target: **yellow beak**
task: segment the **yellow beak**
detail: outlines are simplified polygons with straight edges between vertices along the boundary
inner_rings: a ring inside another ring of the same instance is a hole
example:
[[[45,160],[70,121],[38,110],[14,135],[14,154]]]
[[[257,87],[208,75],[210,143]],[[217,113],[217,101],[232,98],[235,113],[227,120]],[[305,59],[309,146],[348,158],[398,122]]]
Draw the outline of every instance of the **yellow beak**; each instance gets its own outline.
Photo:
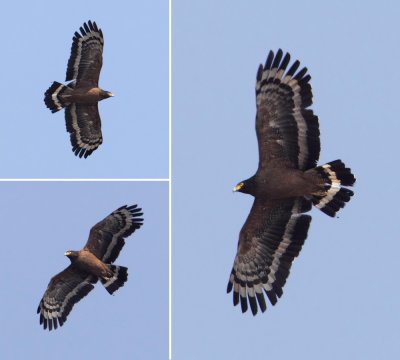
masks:
[[[238,191],[242,188],[244,184],[242,183],[240,183],[236,185],[233,189],[234,192]]]

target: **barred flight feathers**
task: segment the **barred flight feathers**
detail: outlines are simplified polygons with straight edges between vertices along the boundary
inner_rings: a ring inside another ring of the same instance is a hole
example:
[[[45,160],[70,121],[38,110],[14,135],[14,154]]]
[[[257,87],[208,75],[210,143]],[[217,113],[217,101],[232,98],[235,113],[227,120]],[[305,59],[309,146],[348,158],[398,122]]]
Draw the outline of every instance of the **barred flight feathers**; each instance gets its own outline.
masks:
[[[256,129],[259,152],[259,163],[257,171],[252,177],[237,184],[234,190],[252,195],[255,199],[248,217],[240,233],[237,253],[229,279],[227,291],[233,291],[233,302],[235,306],[240,303],[242,312],[247,312],[249,305],[254,316],[260,308],[263,313],[266,309],[264,292],[273,306],[281,296],[294,259],[299,255],[307,235],[312,216],[303,214],[311,210],[312,204],[328,215],[333,216],[348,202],[354,192],[345,187],[355,184],[355,178],[350,169],[338,160],[316,167],[320,151],[319,129],[318,118],[309,107],[312,103],[311,78],[306,67],[301,68],[298,59],[289,67],[290,55],[279,49],[275,56],[271,50],[264,65],[260,65],[257,73],[256,92],[257,113],[256,118]]]
[[[103,140],[101,129],[101,122],[97,104],[92,105],[82,104],[77,104],[73,103],[65,110],[66,128],[70,135],[70,139],[72,146],[72,150],[76,156],[87,158],[95,150],[102,144]]]
[[[68,63],[66,75],[66,81],[77,79],[79,85],[79,81],[84,81],[89,83],[94,86],[98,86],[99,77],[102,64],[102,57],[104,42],[103,32],[97,27],[96,23],[89,20],[88,23],[84,23],[80,30],[81,34],[75,32],[71,49],[71,54]]]
[[[129,236],[143,225],[143,210],[136,205],[128,206],[125,205],[116,210],[97,224],[91,229],[88,241],[85,247],[105,263],[113,263],[118,256],[125,243],[124,238]]]
[[[238,250],[228,284],[227,292],[234,291],[233,296],[234,305],[241,304],[242,313],[248,310],[247,298],[254,316],[258,312],[257,302],[262,312],[266,311],[266,306],[263,291],[274,306],[282,293],[282,289],[286,282],[294,258],[298,256],[306,238],[311,218],[308,214],[303,216],[302,212],[311,210],[311,203],[303,199],[276,202],[262,201],[256,198],[248,218],[241,231],[239,241]]]
[[[257,118],[256,123],[261,167],[277,158],[282,158],[281,153],[285,154],[286,159],[293,167],[304,170],[314,167],[318,160],[320,151],[319,128],[318,117],[308,108],[312,103],[312,91],[309,82],[311,78],[307,73],[307,68],[302,69],[295,74],[300,65],[299,61],[294,62],[290,69],[285,73],[287,67],[290,61],[290,56],[287,52],[281,62],[283,50],[279,50],[275,57],[271,50],[269,54],[265,66],[260,65],[257,75],[256,88]]]
[[[52,278],[44,295],[38,307],[37,312],[40,316],[40,323],[46,331],[47,327],[48,330],[57,329],[58,325],[62,326],[65,322],[74,305],[84,297],[94,288],[93,284],[97,283],[97,278],[94,277],[80,271],[72,265],[71,265]]]

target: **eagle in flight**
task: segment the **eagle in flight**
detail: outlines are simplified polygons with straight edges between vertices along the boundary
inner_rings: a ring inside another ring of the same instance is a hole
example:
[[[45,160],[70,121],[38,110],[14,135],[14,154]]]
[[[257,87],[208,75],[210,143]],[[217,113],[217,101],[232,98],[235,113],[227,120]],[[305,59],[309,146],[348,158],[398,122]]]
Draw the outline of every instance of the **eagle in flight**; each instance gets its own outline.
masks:
[[[70,259],[71,263],[68,267],[51,279],[36,312],[40,315],[40,324],[43,324],[44,329],[57,329],[58,325],[63,326],[73,306],[89,293],[99,279],[107,291],[111,294],[124,285],[128,275],[126,267],[113,265],[125,243],[124,239],[130,235],[143,224],[142,209],[134,205],[120,207],[94,226],[90,231],[89,238],[84,248],[79,251],[68,251],[64,254]]]
[[[354,192],[347,188],[355,183],[355,177],[340,159],[317,167],[320,150],[320,137],[318,117],[309,108],[312,102],[311,78],[305,67],[298,71],[300,63],[297,59],[287,70],[290,60],[290,53],[284,54],[280,48],[276,54],[270,51],[264,66],[260,65],[256,76],[256,130],[259,153],[259,164],[255,175],[237,184],[234,190],[254,196],[254,201],[250,212],[240,232],[237,251],[227,288],[228,293],[233,290],[233,302],[235,306],[240,303],[242,312],[247,312],[249,302],[252,314],[256,315],[259,307],[263,313],[266,309],[264,292],[273,306],[282,295],[282,289],[288,277],[293,260],[298,256],[305,241],[312,216],[304,214],[312,209],[313,205],[332,218],[352,197]]]
[[[98,28],[95,22],[88,21],[80,29],[81,34],[75,32],[67,68],[66,81],[72,81],[66,85],[56,82],[55,81],[45,93],[44,101],[46,105],[53,113],[65,108],[66,129],[69,133],[73,151],[75,155],[86,158],[103,143],[101,128],[101,122],[98,107],[98,102],[114,95],[111,92],[102,90],[99,86],[99,77],[102,65],[102,57],[104,42],[102,30]]]

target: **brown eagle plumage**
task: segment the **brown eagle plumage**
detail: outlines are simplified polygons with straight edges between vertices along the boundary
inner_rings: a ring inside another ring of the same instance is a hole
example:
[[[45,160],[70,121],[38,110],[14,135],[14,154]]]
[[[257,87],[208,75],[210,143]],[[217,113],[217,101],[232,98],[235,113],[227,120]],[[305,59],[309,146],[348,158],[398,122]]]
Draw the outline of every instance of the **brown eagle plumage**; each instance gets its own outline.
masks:
[[[46,105],[53,113],[65,108],[66,129],[69,133],[73,151],[77,156],[86,158],[103,143],[101,128],[101,122],[98,107],[98,102],[106,98],[113,96],[110,92],[102,90],[99,86],[99,77],[102,65],[102,57],[104,42],[102,30],[98,28],[95,22],[88,21],[80,29],[81,34],[75,32],[67,68],[66,81],[72,81],[66,86],[55,81],[45,93],[44,101]]]
[[[79,251],[68,251],[64,254],[70,259],[71,263],[68,267],[51,279],[36,312],[40,314],[40,323],[46,329],[52,330],[64,324],[73,306],[93,289],[96,282],[100,280],[107,291],[111,294],[124,285],[127,280],[127,268],[112,264],[116,259],[125,243],[124,239],[130,235],[143,224],[142,209],[135,205],[120,207],[94,226],[90,231],[89,238],[84,248]]]
[[[310,211],[312,204],[328,215],[333,217],[353,196],[353,192],[345,187],[355,184],[355,177],[340,159],[317,167],[320,150],[320,137],[318,118],[309,107],[312,103],[311,78],[307,73],[307,68],[299,69],[300,63],[297,59],[287,71],[291,56],[279,49],[275,56],[271,50],[264,66],[260,65],[257,75],[256,88],[256,129],[259,152],[259,164],[255,175],[237,185],[234,190],[253,195],[255,199],[247,219],[240,232],[237,252],[227,287],[227,293],[233,291],[233,305],[241,304],[241,312],[247,312],[249,302],[253,316],[257,313],[259,306],[262,312],[266,311],[265,293],[273,306],[282,294],[282,289],[288,277],[293,260],[298,256],[306,238],[312,216],[303,214]]]

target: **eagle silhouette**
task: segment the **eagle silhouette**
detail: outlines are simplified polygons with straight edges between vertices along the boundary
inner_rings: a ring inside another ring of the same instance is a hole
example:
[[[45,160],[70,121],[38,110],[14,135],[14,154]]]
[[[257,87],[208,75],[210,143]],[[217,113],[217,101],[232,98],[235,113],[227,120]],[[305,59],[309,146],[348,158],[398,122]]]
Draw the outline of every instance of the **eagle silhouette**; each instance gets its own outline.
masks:
[[[114,95],[111,92],[103,90],[98,86],[99,82],[99,77],[102,65],[102,57],[104,42],[102,30],[98,28],[95,22],[88,21],[80,29],[81,34],[77,32],[74,34],[70,57],[68,63],[66,77],[66,81],[72,81],[65,85],[55,81],[45,93],[44,101],[46,105],[53,113],[65,108],[65,117],[67,130],[70,134],[70,138],[72,146],[72,150],[77,156],[86,158],[103,143],[103,139],[101,129],[101,122],[98,107],[98,102]]]
[[[345,187],[355,184],[355,177],[340,159],[317,167],[320,150],[320,137],[318,118],[309,107],[312,103],[311,78],[307,73],[307,68],[299,69],[300,63],[297,59],[286,71],[291,56],[279,49],[275,56],[271,50],[264,66],[260,65],[257,73],[256,86],[256,129],[259,153],[259,164],[255,175],[237,184],[233,190],[253,195],[254,202],[247,219],[240,232],[237,252],[227,287],[227,293],[233,291],[233,305],[241,304],[242,313],[247,311],[249,301],[252,314],[257,315],[258,305],[263,313],[266,309],[264,292],[273,306],[282,295],[282,289],[288,277],[293,260],[298,256],[306,238],[311,219],[311,215],[305,215],[313,205],[328,215],[333,217],[350,199],[354,192]]]
[[[113,264],[125,243],[124,238],[129,236],[143,225],[142,210],[136,205],[120,207],[94,226],[90,231],[89,238],[84,248],[79,251],[68,251],[64,254],[70,259],[71,263],[68,267],[51,279],[36,312],[40,315],[40,324],[43,324],[44,329],[57,329],[58,325],[62,326],[75,303],[79,301],[93,289],[96,282],[100,280],[107,291],[111,294],[124,285],[127,280],[127,268]]]

